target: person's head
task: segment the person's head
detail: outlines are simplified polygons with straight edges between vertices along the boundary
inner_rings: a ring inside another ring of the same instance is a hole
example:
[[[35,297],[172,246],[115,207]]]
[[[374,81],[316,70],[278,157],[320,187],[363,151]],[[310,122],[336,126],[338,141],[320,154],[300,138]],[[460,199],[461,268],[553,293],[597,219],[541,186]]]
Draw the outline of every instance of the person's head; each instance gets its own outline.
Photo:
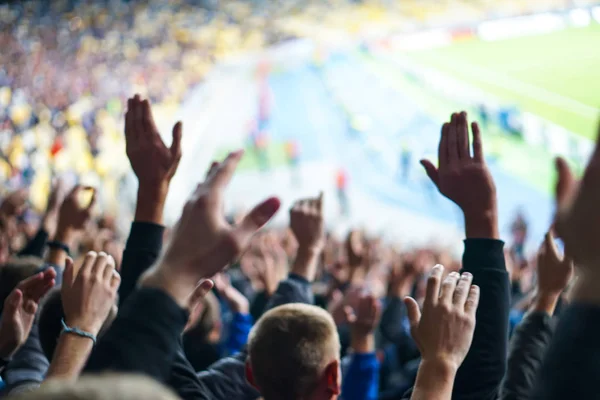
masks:
[[[318,400],[325,399],[336,399],[341,390],[340,353],[339,338],[335,324],[330,314],[324,310],[315,306],[302,304],[288,304],[273,309],[264,314],[255,325],[251,331],[248,342],[249,355],[246,368],[248,381],[259,390],[265,400],[302,399]]]
[[[46,382],[38,389],[14,396],[15,400],[111,400],[115,399],[128,400],[178,400],[177,396],[168,389],[150,378],[132,375],[118,375],[111,374],[99,376],[85,376],[73,382],[67,382],[60,380]]]
[[[52,360],[58,340],[63,328],[61,322],[64,317],[64,313],[61,296],[60,287],[54,287],[47,295],[42,303],[38,321],[40,342],[43,351],[48,360]],[[98,336],[101,336],[110,326],[116,317],[118,309],[116,303],[104,323],[100,331]]]
[[[6,299],[16,286],[23,280],[33,275],[41,270],[44,264],[42,259],[35,257],[28,256],[26,257],[14,257],[10,259],[4,264],[0,266],[0,313],[2,310]]]

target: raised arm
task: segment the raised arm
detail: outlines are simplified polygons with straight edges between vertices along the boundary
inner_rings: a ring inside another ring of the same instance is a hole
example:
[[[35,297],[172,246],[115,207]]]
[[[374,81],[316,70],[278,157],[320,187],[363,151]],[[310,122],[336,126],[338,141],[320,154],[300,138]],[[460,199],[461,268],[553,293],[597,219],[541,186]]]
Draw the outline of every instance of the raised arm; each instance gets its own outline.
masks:
[[[348,321],[351,326],[351,343],[350,347],[352,351],[350,364],[343,378],[342,395],[343,400],[374,400],[378,398],[379,390],[379,374],[380,364],[375,352],[375,330],[379,323],[381,315],[381,305],[378,299],[371,295],[362,295],[354,309],[347,307]]]
[[[463,271],[473,274],[473,282],[481,288],[481,297],[477,314],[477,323],[471,348],[456,377],[452,399],[495,400],[506,370],[508,339],[509,289],[508,275],[504,261],[503,242],[499,240],[496,192],[495,185],[485,161],[482,146],[481,134],[477,123],[471,123],[473,139],[471,155],[469,140],[469,130],[466,112],[453,114],[450,123],[443,124],[439,149],[439,169],[426,159],[421,161],[428,175],[442,193],[460,207],[464,216],[466,237],[463,258]]]
[[[278,199],[270,198],[258,205],[236,226],[230,226],[223,214],[223,193],[242,155],[241,151],[229,155],[224,162],[215,167],[204,182],[199,185],[186,204],[181,217],[173,231],[172,239],[159,263],[148,271],[141,280],[141,289],[131,295],[108,332],[99,342],[91,356],[86,371],[99,371],[109,369],[125,372],[135,372],[149,375],[162,382],[169,380],[176,354],[180,349],[180,337],[187,321],[190,298],[199,285],[204,291],[209,291],[213,284],[206,279],[221,271],[229,263],[240,255],[257,229],[269,221],[281,205]],[[189,395],[198,398],[206,398],[198,380],[195,388],[190,387]]]
[[[139,182],[135,214],[129,237],[124,251],[121,271],[122,281],[119,291],[119,300],[122,304],[134,290],[140,277],[158,258],[162,249],[164,229],[163,222],[163,211],[171,179],[177,171],[181,155],[182,124],[178,123],[173,126],[171,147],[167,147],[162,140],[154,122],[150,105],[147,100],[143,101],[137,95],[128,100],[128,108],[125,119],[126,152],[133,170]]]
[[[58,379],[74,381],[78,378],[87,361],[97,337],[111,310],[115,305],[116,295],[121,279],[115,268],[115,263],[112,257],[103,253],[88,252],[81,266],[75,267],[71,258],[67,259],[61,291],[62,303],[65,317],[63,321],[64,328],[60,336],[47,374],[46,379]]]
[[[537,260],[537,288],[535,297],[528,313],[520,324],[516,327],[512,337],[509,352],[507,373],[502,385],[500,400],[507,400],[530,399],[536,379],[538,374],[546,351],[552,337],[553,329],[553,323],[552,319],[558,299],[569,283],[573,275],[573,261],[567,257],[560,257],[551,232],[548,232],[539,250]]]
[[[555,400],[568,398],[579,399],[592,399],[598,397],[597,377],[600,376],[600,346],[598,340],[600,333],[600,248],[598,239],[600,234],[600,208],[600,148],[598,138],[596,146],[580,183],[576,183],[564,159],[557,159],[558,179],[556,194],[557,200],[557,213],[555,224],[557,234],[564,242],[565,248],[574,261],[577,279],[571,298],[571,305],[563,312],[542,366],[534,392],[533,399]]]

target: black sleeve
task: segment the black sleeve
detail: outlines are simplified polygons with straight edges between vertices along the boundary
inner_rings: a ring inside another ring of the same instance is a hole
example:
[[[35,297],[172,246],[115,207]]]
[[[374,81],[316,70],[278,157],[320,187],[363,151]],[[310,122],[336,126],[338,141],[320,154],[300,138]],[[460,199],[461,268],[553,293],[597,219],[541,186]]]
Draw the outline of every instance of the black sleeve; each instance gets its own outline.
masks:
[[[591,400],[600,399],[600,391],[598,387],[598,377],[600,377],[600,345],[598,339],[600,335],[600,307],[586,304],[572,304],[562,313],[553,338],[551,341],[535,385],[534,394],[531,398],[537,400],[551,400],[580,399]]]
[[[473,283],[480,287],[480,300],[476,315],[476,325],[473,341],[468,354],[456,375],[452,399],[457,400],[495,400],[498,395],[501,383],[506,371],[508,339],[508,326],[510,295],[510,288],[508,274],[506,270],[502,241],[489,239],[466,239],[462,272],[469,272],[473,274]]]
[[[164,227],[153,223],[139,222],[133,222],[123,255],[121,271],[121,284],[119,290],[119,300],[121,305],[135,289],[138,281],[141,276],[157,259],[161,252],[163,239]]]
[[[168,381],[176,354],[180,349],[179,339],[188,319],[187,311],[179,307],[177,303],[167,294],[157,289],[143,288],[131,294],[120,310],[116,319],[104,336],[100,338],[89,359],[84,372],[89,373],[96,373],[108,370],[119,372],[137,373],[147,375],[163,383]]]
[[[510,345],[507,373],[502,384],[500,400],[528,400],[531,396],[537,375],[539,372],[544,355],[552,337],[553,329],[552,318],[544,312],[533,312],[526,315],[522,322],[515,328]]]
[[[402,359],[398,361],[402,364],[419,356],[419,352],[417,347],[409,332],[402,325],[404,320],[407,316],[406,308],[402,299],[395,297],[390,297],[383,312],[380,324],[380,331],[384,339],[395,345],[398,350],[398,355]]]
[[[48,240],[48,234],[41,226],[33,238],[29,240],[27,244],[18,254],[20,256],[34,256],[39,258],[43,258],[46,244]]]

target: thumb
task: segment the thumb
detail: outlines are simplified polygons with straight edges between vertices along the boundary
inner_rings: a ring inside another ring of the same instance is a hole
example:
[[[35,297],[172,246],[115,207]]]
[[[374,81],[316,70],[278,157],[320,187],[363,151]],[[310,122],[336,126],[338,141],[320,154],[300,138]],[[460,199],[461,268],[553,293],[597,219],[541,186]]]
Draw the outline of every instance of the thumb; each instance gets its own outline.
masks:
[[[407,309],[408,317],[410,324],[411,328],[415,328],[419,323],[421,318],[421,314],[419,306],[415,299],[408,296],[404,298],[404,303]]]
[[[194,308],[196,304],[200,302],[208,293],[212,289],[214,285],[213,281],[209,279],[201,280],[191,295],[189,300],[190,308]]]
[[[421,165],[423,166],[428,176],[435,185],[439,188],[439,177],[437,168],[428,160],[424,159],[423,159],[421,160],[420,161]]]
[[[565,159],[561,157],[556,157],[555,164],[558,176],[555,191],[557,206],[559,207],[563,206],[567,202],[575,188],[575,179]]]
[[[256,206],[246,215],[238,226],[234,230],[234,235],[241,248],[244,248],[256,231],[268,222],[275,214],[279,209],[281,205],[281,201],[275,197],[271,197]]]

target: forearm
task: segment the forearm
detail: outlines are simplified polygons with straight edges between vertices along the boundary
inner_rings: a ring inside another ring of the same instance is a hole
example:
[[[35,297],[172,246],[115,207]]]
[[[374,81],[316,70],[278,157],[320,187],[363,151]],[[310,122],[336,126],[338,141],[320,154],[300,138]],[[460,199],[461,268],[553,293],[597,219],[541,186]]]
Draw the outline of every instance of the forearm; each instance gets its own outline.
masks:
[[[452,396],[453,387],[456,370],[442,363],[422,361],[419,368],[412,395],[410,400],[450,400]]]
[[[59,338],[55,352],[46,377],[47,380],[52,379],[76,380],[79,376],[84,367],[93,348],[93,343],[91,339],[85,338],[70,334],[62,334]]]
[[[304,278],[305,279],[310,282],[314,281],[318,264],[320,254],[321,250],[317,248],[306,248],[300,247],[297,252],[296,257],[291,270],[291,273]]]
[[[351,335],[351,347],[354,353],[361,354],[373,353],[375,350],[375,339],[374,334],[358,334],[353,332]]]
[[[135,222],[141,222],[152,223],[162,225],[163,223],[163,216],[164,206],[168,190],[168,183],[151,187],[145,187],[145,185],[140,185],[137,196],[137,201],[135,215]]]
[[[479,239],[483,238],[490,239],[499,239],[498,218],[496,209],[495,208],[486,212],[476,213],[464,213],[466,239]]]
[[[538,292],[530,308],[530,312],[537,312],[546,314],[551,317],[553,316],[560,296],[560,293],[548,293]]]

